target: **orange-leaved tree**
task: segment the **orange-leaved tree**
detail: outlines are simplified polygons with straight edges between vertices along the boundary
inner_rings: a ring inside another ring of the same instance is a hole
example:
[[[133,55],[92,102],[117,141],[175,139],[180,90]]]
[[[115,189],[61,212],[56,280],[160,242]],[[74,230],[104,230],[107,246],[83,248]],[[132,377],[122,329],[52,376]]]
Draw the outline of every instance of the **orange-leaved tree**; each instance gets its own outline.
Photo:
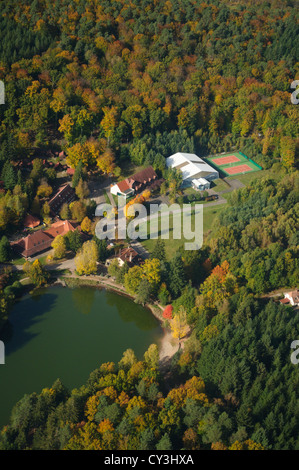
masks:
[[[170,304],[166,306],[164,310],[162,315],[163,317],[164,318],[169,320],[172,319],[173,313],[173,308],[171,304]]]

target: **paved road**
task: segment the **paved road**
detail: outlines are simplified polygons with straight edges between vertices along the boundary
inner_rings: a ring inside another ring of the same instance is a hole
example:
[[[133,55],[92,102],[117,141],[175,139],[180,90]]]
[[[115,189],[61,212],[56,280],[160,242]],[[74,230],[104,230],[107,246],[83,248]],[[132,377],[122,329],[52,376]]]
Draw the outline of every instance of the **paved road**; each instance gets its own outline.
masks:
[[[75,269],[75,265],[74,258],[60,262],[58,261],[53,264],[47,264],[46,263],[45,268],[50,271],[53,270],[62,270],[69,269],[72,273]],[[10,264],[0,263],[0,270],[5,266],[10,266],[12,269],[12,271],[23,271],[23,265],[14,265]],[[44,252],[43,254],[40,256],[44,256]]]
[[[133,240],[130,244],[131,245],[133,249],[134,248],[137,253],[145,259],[149,258],[150,256],[150,254],[145,248],[139,241]]]
[[[95,201],[97,204],[106,203],[106,199],[104,193],[106,191],[112,205],[115,206],[115,203],[113,198],[110,192],[110,186],[113,182],[114,181],[110,177],[106,177],[106,178],[99,181],[100,180],[94,180],[89,182],[89,186],[90,194],[89,198]]]
[[[245,185],[240,181],[236,179],[224,178],[222,179],[231,187],[227,189],[220,192],[218,193],[221,194],[233,191],[233,190],[238,189],[245,187]]]

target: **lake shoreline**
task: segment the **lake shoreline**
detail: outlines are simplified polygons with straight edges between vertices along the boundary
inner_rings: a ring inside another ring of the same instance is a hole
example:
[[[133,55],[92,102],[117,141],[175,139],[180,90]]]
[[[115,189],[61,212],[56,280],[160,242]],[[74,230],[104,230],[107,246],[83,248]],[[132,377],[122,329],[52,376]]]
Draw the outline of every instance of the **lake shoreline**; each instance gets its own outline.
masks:
[[[170,361],[180,348],[178,340],[173,338],[170,331],[163,326],[163,318],[161,313],[160,316],[157,310],[162,308],[158,306],[148,303],[142,306],[151,312],[151,313],[160,323],[164,333],[163,338],[160,343],[159,354],[160,364],[164,364]],[[122,289],[120,285],[114,286],[107,284],[100,279],[98,279],[95,275],[93,280],[88,277],[68,276],[70,275],[62,277],[64,278],[57,280],[55,284],[57,285],[57,281],[61,283],[62,286],[72,288],[72,282],[68,284],[67,279],[71,279],[76,281],[73,285],[88,285],[94,287],[98,287],[103,288],[124,296],[131,299],[135,301],[136,297],[128,293]]]
[[[22,295],[18,298],[16,298],[14,303],[21,301],[24,295],[33,293],[38,289],[42,288],[61,287],[73,288],[76,287],[85,286],[96,287],[101,289],[105,289],[128,298],[135,301],[136,296],[127,293],[122,286],[112,281],[114,285],[111,285],[108,280],[99,278],[99,276],[88,276],[66,275],[61,276],[57,275],[57,277],[53,278],[49,283],[44,286],[36,287],[31,284],[24,286]],[[159,346],[159,353],[160,365],[170,361],[179,349],[179,345],[177,340],[173,338],[169,329],[165,328],[163,319],[161,306],[148,303],[141,306],[147,309],[159,322],[164,334]],[[9,320],[9,314],[7,319],[1,326],[0,333],[4,330],[5,326]]]
[[[132,349],[139,361],[144,361],[144,354],[151,344],[160,344],[165,334],[159,323],[149,310],[132,302],[130,298],[121,297],[118,293],[101,288],[79,287],[63,289],[61,283],[54,283],[33,290],[31,285],[30,291],[17,300],[1,337],[5,345],[6,365],[0,368],[1,386],[0,423],[4,425],[9,421],[9,412],[25,394],[37,393],[45,388],[51,388],[52,384],[59,378],[67,389],[71,390],[87,383],[92,372],[108,362],[113,362],[117,365],[122,358],[125,351]]]

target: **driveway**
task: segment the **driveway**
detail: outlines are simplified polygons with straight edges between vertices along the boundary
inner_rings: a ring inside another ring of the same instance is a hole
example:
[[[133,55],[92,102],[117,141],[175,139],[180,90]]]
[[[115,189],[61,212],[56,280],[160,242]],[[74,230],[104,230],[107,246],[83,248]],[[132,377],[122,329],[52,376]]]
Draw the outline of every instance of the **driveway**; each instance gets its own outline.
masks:
[[[96,180],[89,181],[89,188],[90,192],[89,199],[94,200],[97,204],[101,204],[106,203],[106,198],[104,193],[106,192],[109,198],[110,202],[113,207],[115,207],[115,202],[113,197],[110,192],[110,187],[112,183],[113,185],[113,180],[110,176],[105,178]]]
[[[133,240],[130,242],[130,246],[135,249],[136,252],[145,259],[149,258],[150,256],[150,254],[140,242],[135,240]]]
[[[224,178],[223,178],[226,183],[230,186],[230,189],[225,190],[220,192],[221,194],[224,193],[230,192],[236,189],[239,189],[245,187],[245,185],[240,181],[236,179]]]

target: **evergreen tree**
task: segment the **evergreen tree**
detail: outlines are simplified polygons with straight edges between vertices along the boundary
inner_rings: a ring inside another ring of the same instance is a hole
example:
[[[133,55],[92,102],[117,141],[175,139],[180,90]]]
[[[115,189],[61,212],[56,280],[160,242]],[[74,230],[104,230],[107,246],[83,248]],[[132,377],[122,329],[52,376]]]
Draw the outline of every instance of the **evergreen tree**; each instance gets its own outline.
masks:
[[[78,165],[76,166],[74,174],[72,180],[72,187],[75,188],[76,188],[80,180],[82,179],[83,175],[83,169],[84,165],[83,165],[82,161],[79,161]]]
[[[64,203],[62,206],[60,213],[60,215],[61,219],[66,220],[71,218],[71,212],[67,203]]]
[[[108,254],[107,249],[107,242],[106,240],[102,240],[96,237],[93,237],[97,245],[98,249],[99,261],[104,262],[107,258]]]
[[[67,243],[67,249],[70,249],[73,253],[77,253],[80,248],[82,247],[83,243],[82,237],[78,229],[77,229],[73,231],[69,231],[65,236]]]
[[[172,444],[170,438],[168,434],[164,434],[162,438],[160,440],[156,446],[156,449],[159,450],[164,450],[162,451],[172,450]]]
[[[129,270],[129,266],[128,266],[127,262],[123,262],[125,263],[117,270],[116,277],[116,282],[120,284],[124,284],[125,275],[128,271]]]
[[[13,190],[17,182],[15,170],[10,162],[6,161],[3,167],[1,175],[2,181],[3,179],[5,189],[8,189]]]
[[[170,292],[174,298],[178,297],[181,293],[186,285],[186,280],[185,275],[184,266],[181,255],[178,252],[175,257],[171,260],[170,264],[169,283]]]
[[[161,261],[165,261],[166,259],[165,246],[165,242],[164,240],[159,238],[157,240],[151,255],[152,258],[156,258],[160,260]]]
[[[17,175],[17,185],[19,185],[22,189],[23,187],[23,183],[22,174],[20,170],[18,170]]]
[[[139,303],[143,305],[150,301],[151,294],[151,290],[152,292],[151,286],[148,280],[146,279],[142,279],[139,285],[137,290],[136,303]]]
[[[0,262],[5,262],[10,261],[12,254],[11,247],[9,242],[6,236],[4,236],[1,238],[0,245]]]

